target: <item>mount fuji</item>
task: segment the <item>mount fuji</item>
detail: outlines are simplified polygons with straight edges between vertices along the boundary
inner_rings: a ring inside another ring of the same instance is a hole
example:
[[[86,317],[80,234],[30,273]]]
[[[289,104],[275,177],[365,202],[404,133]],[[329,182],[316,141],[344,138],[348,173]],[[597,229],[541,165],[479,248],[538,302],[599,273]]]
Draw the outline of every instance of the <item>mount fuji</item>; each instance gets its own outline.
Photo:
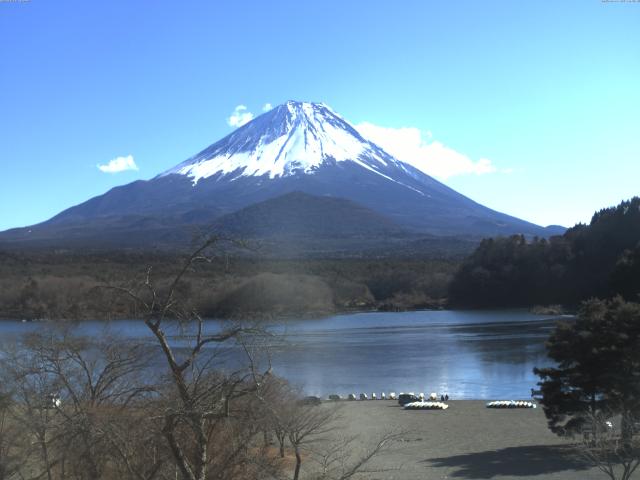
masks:
[[[0,245],[93,247],[173,247],[186,244],[192,227],[211,228],[247,236],[349,239],[416,238],[420,236],[463,236],[469,238],[520,233],[527,235],[549,236],[564,231],[561,227],[542,227],[484,207],[391,155],[361,135],[344,119],[325,104],[289,101],[261,115],[190,158],[149,180],[140,180],[118,187],[64,211],[42,224],[0,232]]]

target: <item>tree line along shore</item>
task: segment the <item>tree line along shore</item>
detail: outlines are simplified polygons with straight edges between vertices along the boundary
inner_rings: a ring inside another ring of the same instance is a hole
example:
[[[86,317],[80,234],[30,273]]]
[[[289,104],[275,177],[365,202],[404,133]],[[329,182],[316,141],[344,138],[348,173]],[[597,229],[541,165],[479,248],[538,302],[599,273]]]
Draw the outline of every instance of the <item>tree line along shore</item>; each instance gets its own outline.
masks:
[[[389,255],[384,257],[288,259],[221,253],[212,261],[198,264],[180,286],[183,295],[202,316],[224,318],[269,318],[281,316],[319,316],[352,311],[394,311],[434,308],[533,308],[538,311],[576,310],[581,301],[593,297],[608,298],[618,295],[634,301],[640,291],[640,198],[636,197],[617,206],[597,211],[588,225],[578,224],[562,235],[549,238],[526,238],[521,235],[484,239],[466,254],[457,249],[448,254],[440,251],[410,257]],[[4,251],[0,250],[0,318],[17,319],[66,318],[137,318],[139,314],[134,303],[126,301],[99,287],[130,284],[141,280],[151,268],[161,290],[186,255],[166,252],[142,252]]]
[[[635,304],[640,230],[640,198],[597,213],[589,225],[580,225],[549,241],[516,237],[484,241],[460,266],[450,259],[428,260],[270,261],[220,256],[219,239],[212,237],[188,255],[168,257],[148,255],[111,258],[62,254],[2,254],[3,303],[39,318],[85,318],[90,313],[139,318],[154,340],[140,345],[111,338],[85,338],[60,323],[6,344],[0,358],[0,468],[5,478],[139,478],[182,478],[188,480],[283,477],[346,480],[368,471],[385,472],[390,464],[376,462],[389,446],[409,440],[409,432],[386,428],[363,439],[332,435],[340,421],[333,410],[304,402],[301,393],[272,371],[265,346],[270,335],[258,320],[263,314],[284,314],[292,301],[302,311],[371,305],[384,309],[384,301],[398,300],[405,292],[438,293],[451,304],[473,305],[472,297],[461,295],[467,282],[487,291],[498,305],[507,304],[498,293],[508,279],[512,294],[541,286],[553,275],[567,282],[592,263],[600,268],[553,300],[581,302],[576,319],[558,323],[546,345],[554,365],[534,370],[540,379],[541,405],[550,431],[565,441],[576,436],[581,440],[569,446],[590,466],[611,479],[629,480],[640,465],[640,303]],[[195,333],[179,346],[171,343],[168,329],[175,318],[190,325]],[[206,331],[203,318],[209,314],[243,318],[215,332]],[[231,367],[220,353],[231,344],[242,349],[244,361]],[[455,467],[456,459],[451,454],[429,460],[436,466]],[[563,456],[554,469],[574,471],[584,468]],[[487,478],[478,468],[489,455],[469,459],[469,468]],[[150,367],[150,347],[163,359],[161,368]],[[529,459],[541,451],[524,444],[522,454]],[[420,415],[446,415],[446,412],[405,412]],[[611,298],[585,301],[584,294]],[[521,295],[519,303],[543,297]],[[498,418],[479,411],[475,417]],[[11,279],[24,279],[16,288]],[[306,470],[312,458],[316,468]]]
[[[199,264],[181,284],[181,293],[202,316],[222,318],[251,317],[267,318],[290,315],[303,316],[320,316],[349,311],[396,310],[439,308],[446,304],[447,288],[459,263],[459,259],[426,259],[410,260],[401,258],[371,259],[323,259],[305,260],[259,259],[243,257],[224,257],[208,263]],[[158,280],[159,288],[165,288],[184,256],[174,254],[105,252],[90,254],[44,252],[0,253],[0,318],[13,319],[89,319],[140,318],[135,304],[119,297],[108,290],[100,287],[131,284],[144,279],[149,267]]]

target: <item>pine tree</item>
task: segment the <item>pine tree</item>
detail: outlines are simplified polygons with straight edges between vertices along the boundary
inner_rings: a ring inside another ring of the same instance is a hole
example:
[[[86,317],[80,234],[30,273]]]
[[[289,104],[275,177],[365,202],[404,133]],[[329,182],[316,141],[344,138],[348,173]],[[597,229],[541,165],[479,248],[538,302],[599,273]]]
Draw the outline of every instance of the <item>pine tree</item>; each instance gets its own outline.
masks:
[[[558,366],[533,370],[541,379],[540,384],[543,396],[542,404],[551,430],[558,434],[571,434],[581,430],[586,422],[604,412],[620,415],[622,440],[626,444],[630,444],[633,431],[633,421],[640,411],[640,304],[625,302],[620,296],[610,301],[591,300],[584,303],[575,322],[560,322],[548,340],[547,347],[549,356]]]

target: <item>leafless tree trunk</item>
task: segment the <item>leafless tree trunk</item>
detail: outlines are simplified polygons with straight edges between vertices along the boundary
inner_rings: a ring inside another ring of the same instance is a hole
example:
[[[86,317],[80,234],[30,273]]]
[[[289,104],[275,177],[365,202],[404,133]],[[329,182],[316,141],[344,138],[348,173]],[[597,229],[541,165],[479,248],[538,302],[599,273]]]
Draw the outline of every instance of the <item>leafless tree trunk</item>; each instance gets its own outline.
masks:
[[[19,433],[11,422],[12,410],[14,407],[13,403],[9,395],[4,393],[0,393],[0,480],[8,480],[14,476],[20,469],[21,461],[20,455],[21,441]]]
[[[164,414],[162,431],[183,480],[205,480],[211,459],[210,427],[217,424],[218,419],[233,417],[228,403],[234,398],[244,396],[256,384],[255,372],[220,377],[218,383],[208,384],[211,378],[204,373],[214,370],[217,365],[212,365],[212,360],[203,354],[208,346],[224,344],[238,340],[247,335],[258,335],[262,333],[260,329],[238,325],[233,325],[216,333],[206,333],[203,319],[195,312],[182,306],[177,294],[184,276],[200,261],[211,261],[208,250],[221,240],[217,237],[211,237],[190,255],[164,292],[154,284],[150,269],[141,289],[117,287],[109,287],[126,295],[135,302],[139,311],[143,313],[143,321],[156,340],[162,352],[176,394],[174,403],[168,404]],[[178,356],[169,341],[165,329],[166,322],[176,319],[196,331],[193,340],[186,354]]]
[[[289,441],[294,450],[296,461],[293,480],[298,480],[302,463],[302,450],[309,450],[312,444],[321,440],[325,439],[325,436],[336,428],[334,422],[336,419],[337,411],[334,407],[306,405],[298,403],[290,410],[286,425],[286,429]]]
[[[612,421],[613,414],[597,413],[588,418],[594,429],[584,437],[582,443],[577,446],[579,455],[591,463],[612,480],[629,480],[640,465],[640,442],[632,437],[633,431],[625,430],[632,428],[624,423],[630,420],[621,418],[622,432],[618,432]]]
[[[64,457],[62,453],[52,448],[58,437],[57,432],[60,427],[60,418],[44,406],[43,401],[51,391],[57,390],[58,384],[55,379],[45,373],[31,357],[19,351],[19,347],[15,346],[13,350],[4,352],[2,364],[2,383],[4,387],[10,390],[15,401],[20,406],[13,410],[12,421],[21,427],[20,430],[25,433],[24,443],[29,446],[23,449],[21,453],[23,464],[31,463],[32,476],[49,480],[53,480],[56,468],[64,462]]]
[[[380,436],[378,440],[360,456],[354,457],[355,443],[359,441],[357,437],[345,437],[321,444],[320,448],[314,449],[312,459],[319,467],[319,472],[316,480],[346,480],[358,474],[377,474],[387,471],[398,470],[398,467],[391,467],[367,469],[368,464],[376,457],[385,453],[404,436],[407,432],[389,432]]]
[[[118,478],[122,480],[163,480],[180,477],[185,480],[252,478],[281,478],[283,464],[260,436],[272,431],[278,440],[280,459],[286,456],[288,443],[296,459],[293,478],[299,480],[303,473],[303,461],[321,445],[332,445],[328,435],[335,429],[336,405],[311,406],[300,403],[301,395],[271,374],[271,368],[262,371],[259,358],[264,352],[265,331],[253,325],[230,323],[211,331],[200,316],[181,301],[183,278],[201,261],[212,261],[207,250],[219,241],[213,237],[187,258],[175,277],[167,284],[156,285],[150,268],[140,285],[104,287],[126,296],[143,315],[143,321],[155,342],[152,349],[115,339],[103,338],[96,340],[79,337],[64,329],[30,336],[13,352],[3,356],[2,384],[13,386],[12,395],[21,407],[12,410],[15,420],[25,427],[25,438],[32,447],[23,449],[21,478],[32,480],[94,480]],[[339,473],[334,467],[331,453],[324,456],[333,468],[325,468],[323,479],[346,479],[358,472],[392,440],[385,437],[368,455],[354,459],[343,453],[349,444],[342,444],[342,461]],[[243,362],[226,362],[222,353],[230,349],[243,356]],[[0,469],[3,461],[3,419],[0,407]],[[181,328],[180,344],[176,344],[171,329]]]
[[[105,338],[95,341],[71,335],[66,331],[52,331],[44,334],[33,334],[26,338],[11,355],[5,354],[2,364],[3,384],[11,386],[19,408],[15,409],[14,420],[24,425],[38,447],[40,461],[23,460],[30,469],[41,469],[33,478],[62,479],[71,476],[77,479],[101,479],[125,459],[117,456],[121,434],[116,428],[123,425],[122,419],[130,415],[134,404],[154,389],[137,378],[144,370],[146,362],[144,350],[134,345],[126,345],[114,338]]]

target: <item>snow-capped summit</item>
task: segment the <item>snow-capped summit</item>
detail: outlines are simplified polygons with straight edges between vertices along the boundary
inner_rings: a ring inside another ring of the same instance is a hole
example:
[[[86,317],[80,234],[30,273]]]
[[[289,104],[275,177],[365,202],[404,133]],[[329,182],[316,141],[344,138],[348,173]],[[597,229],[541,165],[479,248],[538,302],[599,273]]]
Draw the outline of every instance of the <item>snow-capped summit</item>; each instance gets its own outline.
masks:
[[[518,233],[543,236],[553,233],[533,224],[484,207],[413,167],[396,159],[375,144],[362,137],[349,123],[324,104],[289,101],[261,115],[175,167],[149,180],[140,180],[118,187],[64,211],[42,224],[0,234],[0,241],[46,245],[176,245],[184,242],[194,227],[208,229],[212,226],[244,235],[312,237],[313,248],[329,248],[316,238],[329,237],[338,250],[363,248],[366,242],[387,242],[387,235],[404,235],[404,241],[413,241],[415,235],[458,235],[473,237]],[[397,238],[384,245],[396,245]]]
[[[216,175],[229,176],[233,179],[245,176],[267,176],[271,179],[299,174],[313,174],[324,164],[349,161],[387,178],[388,174],[382,173],[392,164],[402,169],[402,164],[379,147],[363,138],[348,122],[323,103],[289,101],[274,108],[239,128],[231,134],[161,175],[176,174],[186,175],[196,183],[201,179]]]

